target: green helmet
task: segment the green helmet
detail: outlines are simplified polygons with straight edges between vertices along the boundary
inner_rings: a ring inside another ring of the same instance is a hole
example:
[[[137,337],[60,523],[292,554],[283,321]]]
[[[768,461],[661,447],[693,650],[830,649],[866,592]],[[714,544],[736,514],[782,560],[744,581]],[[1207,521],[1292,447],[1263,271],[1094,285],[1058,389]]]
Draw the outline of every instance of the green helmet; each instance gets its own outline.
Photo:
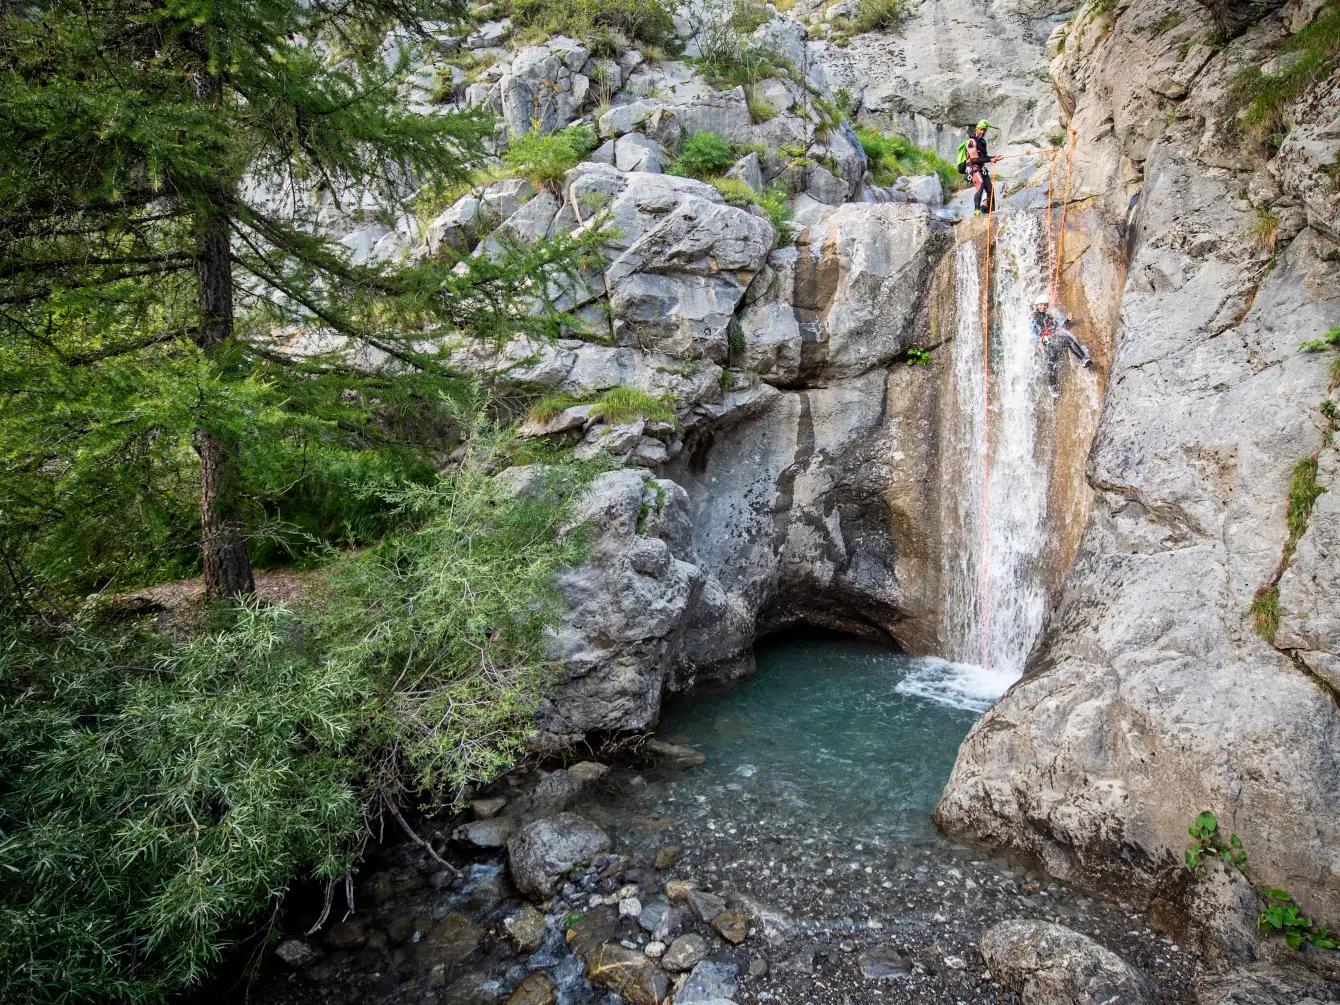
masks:
[[[991,125],[989,121],[984,119],[977,123],[977,128],[985,130],[990,128]]]

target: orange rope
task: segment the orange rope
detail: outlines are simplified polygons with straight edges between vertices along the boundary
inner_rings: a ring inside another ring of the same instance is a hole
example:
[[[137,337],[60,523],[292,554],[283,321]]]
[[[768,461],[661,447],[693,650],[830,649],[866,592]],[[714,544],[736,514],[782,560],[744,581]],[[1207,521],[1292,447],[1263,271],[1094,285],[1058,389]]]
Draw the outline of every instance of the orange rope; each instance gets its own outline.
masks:
[[[983,313],[983,343],[984,347],[983,372],[984,401],[983,406],[983,425],[984,447],[983,452],[982,549],[982,667],[989,670],[990,593],[989,574],[989,459],[990,450],[989,413],[990,382],[989,377],[989,309],[992,200],[989,200],[986,221],[985,265],[982,291]]]
[[[1055,266],[1055,290],[1059,293],[1064,264],[1064,241],[1066,230],[1066,219],[1071,181],[1071,169],[1076,133],[1073,127],[1070,131],[1069,151],[1067,158],[1066,180],[1060,222],[1060,229],[1058,239],[1058,247]]]
[[[1048,244],[1048,300],[1050,306],[1055,306],[1057,292],[1053,276],[1053,263],[1055,259],[1055,238],[1052,221],[1052,199],[1053,185],[1057,162],[1057,158],[1053,157],[1049,177],[1047,189],[1047,222]]]
[[[999,155],[993,158],[992,161],[1015,158],[1015,157],[1030,156],[1048,153],[1060,152],[1061,147],[1055,148],[1045,148],[1004,155]]]

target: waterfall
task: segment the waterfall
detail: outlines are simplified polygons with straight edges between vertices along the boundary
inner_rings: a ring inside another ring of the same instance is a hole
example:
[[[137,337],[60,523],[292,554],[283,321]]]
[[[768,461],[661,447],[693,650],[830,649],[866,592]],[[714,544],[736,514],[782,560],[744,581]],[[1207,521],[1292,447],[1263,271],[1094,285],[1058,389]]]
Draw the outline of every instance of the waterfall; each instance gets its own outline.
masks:
[[[986,394],[981,263],[974,241],[960,243],[956,257],[956,329],[952,346],[951,401],[941,436],[943,563],[946,604],[945,632],[951,660],[980,666],[985,656],[991,670],[1017,679],[1046,611],[1042,567],[1048,541],[1047,510],[1050,436],[1039,436],[1039,396],[1048,394],[1030,325],[1031,302],[1046,291],[1045,257],[1039,255],[1040,226],[1033,213],[997,214],[999,225],[991,260],[989,416],[983,406]]]

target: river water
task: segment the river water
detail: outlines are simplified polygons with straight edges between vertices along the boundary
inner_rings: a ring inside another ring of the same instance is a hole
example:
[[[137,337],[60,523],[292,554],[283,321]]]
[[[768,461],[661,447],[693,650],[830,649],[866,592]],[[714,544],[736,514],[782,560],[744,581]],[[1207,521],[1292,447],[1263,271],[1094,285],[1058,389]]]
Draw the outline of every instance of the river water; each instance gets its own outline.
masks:
[[[659,735],[702,751],[707,759],[699,774],[700,786],[721,786],[754,800],[781,819],[811,819],[880,841],[935,839],[930,813],[951,770],[959,744],[976,718],[1011,682],[1014,675],[931,659],[915,659],[876,644],[854,639],[800,635],[764,641],[756,649],[757,673],[746,683],[703,691],[665,708]]]

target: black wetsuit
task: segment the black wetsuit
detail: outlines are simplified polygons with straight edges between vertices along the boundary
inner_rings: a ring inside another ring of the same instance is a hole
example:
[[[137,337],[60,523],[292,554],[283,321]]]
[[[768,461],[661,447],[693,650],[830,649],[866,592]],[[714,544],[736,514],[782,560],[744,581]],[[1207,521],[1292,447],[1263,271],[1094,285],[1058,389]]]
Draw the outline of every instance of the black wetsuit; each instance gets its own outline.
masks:
[[[971,177],[971,170],[974,166],[980,171],[981,185],[976,188],[974,199],[974,211],[983,210],[983,203],[985,199],[985,212],[993,211],[994,194],[992,181],[989,169],[990,155],[985,137],[978,137],[974,132],[969,141],[976,144],[977,156],[967,158],[967,172]]]
[[[1092,362],[1089,352],[1072,334],[1061,326],[1050,312],[1040,312],[1035,310],[1032,317],[1033,332],[1045,352],[1049,387],[1053,396],[1057,397],[1060,393],[1059,378],[1060,366],[1066,352],[1070,352],[1086,367]]]

